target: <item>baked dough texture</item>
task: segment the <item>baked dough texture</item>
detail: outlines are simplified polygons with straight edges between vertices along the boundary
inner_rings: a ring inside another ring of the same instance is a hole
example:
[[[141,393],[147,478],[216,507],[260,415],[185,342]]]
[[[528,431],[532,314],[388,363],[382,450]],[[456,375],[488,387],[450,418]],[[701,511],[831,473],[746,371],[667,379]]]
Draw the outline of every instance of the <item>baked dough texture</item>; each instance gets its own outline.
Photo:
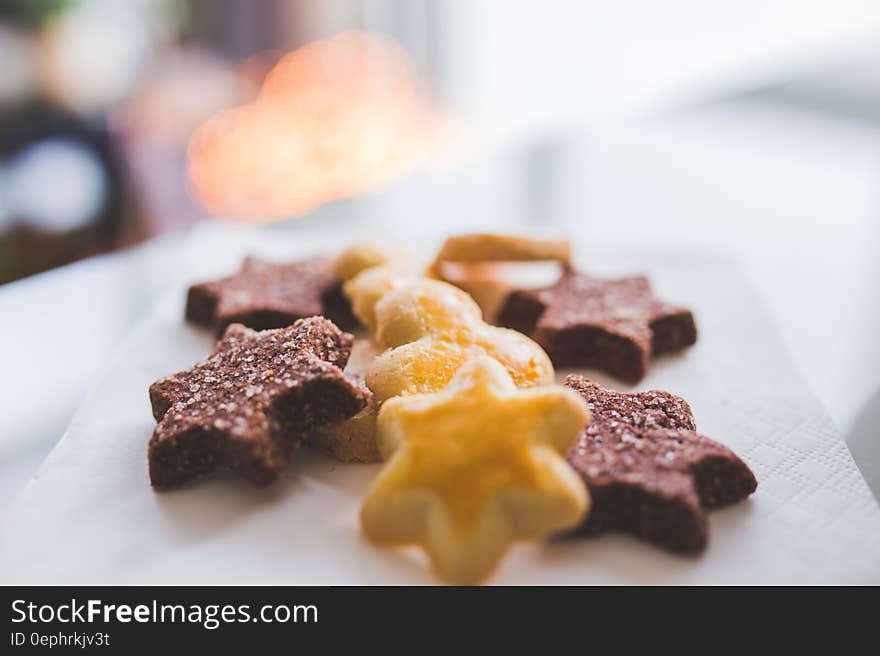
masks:
[[[535,342],[514,330],[495,327],[483,322],[481,310],[468,294],[450,284],[434,280],[423,279],[386,294],[375,306],[376,342],[387,350],[378,356],[366,373],[366,384],[374,393],[379,404],[395,396],[436,391],[444,387],[463,364],[483,354],[500,362],[518,388],[554,384],[554,370],[548,356]]]
[[[426,551],[440,577],[453,584],[474,584],[487,577],[510,545],[517,540],[542,538],[581,523],[591,504],[585,487],[563,458],[589,419],[589,412],[578,395],[560,386],[519,389],[505,367],[488,356],[478,356],[461,366],[447,386],[438,392],[395,397],[385,402],[378,416],[377,447],[388,462],[372,486],[361,510],[361,524],[368,539],[381,546],[419,545]]]

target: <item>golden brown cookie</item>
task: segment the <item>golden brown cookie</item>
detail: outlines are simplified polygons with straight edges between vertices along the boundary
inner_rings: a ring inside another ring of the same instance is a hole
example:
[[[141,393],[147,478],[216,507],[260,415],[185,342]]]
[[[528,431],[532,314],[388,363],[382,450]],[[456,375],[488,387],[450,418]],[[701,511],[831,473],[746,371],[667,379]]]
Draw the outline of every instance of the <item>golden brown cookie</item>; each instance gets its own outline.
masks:
[[[572,254],[569,242],[562,240],[537,239],[514,235],[481,233],[454,236],[447,239],[436,256],[429,270],[429,275],[455,285],[470,294],[482,309],[487,320],[492,321],[507,295],[521,282],[524,274],[530,280],[536,273],[539,280],[547,278],[546,273],[551,276],[546,282],[556,280],[560,274],[572,268]],[[559,266],[547,268],[548,263],[554,263]]]
[[[477,583],[487,576],[513,541],[540,538],[581,523],[590,506],[585,487],[562,457],[589,420],[589,413],[576,394],[559,386],[519,390],[505,368],[490,357],[482,356],[465,363],[441,392],[396,397],[387,401],[378,414],[378,447],[388,461],[367,496],[361,511],[362,528],[370,540],[382,546],[418,545],[428,553],[438,574],[446,581],[459,584]]]
[[[376,358],[366,374],[366,384],[374,393],[379,403],[398,395],[437,391],[443,388],[465,362],[487,354],[502,364],[518,387],[529,387],[552,384],[554,380],[554,370],[548,357],[536,343],[516,331],[491,326],[483,321],[481,311],[469,295],[454,286],[440,281],[423,279],[387,294],[375,305],[376,343],[388,349]]]
[[[572,255],[570,243],[566,240],[535,239],[521,236],[490,233],[476,233],[450,237],[444,242],[431,267],[431,272],[437,275],[442,275],[439,270],[444,262],[470,263],[487,262],[521,262],[546,260],[559,262],[566,268],[571,268]]]

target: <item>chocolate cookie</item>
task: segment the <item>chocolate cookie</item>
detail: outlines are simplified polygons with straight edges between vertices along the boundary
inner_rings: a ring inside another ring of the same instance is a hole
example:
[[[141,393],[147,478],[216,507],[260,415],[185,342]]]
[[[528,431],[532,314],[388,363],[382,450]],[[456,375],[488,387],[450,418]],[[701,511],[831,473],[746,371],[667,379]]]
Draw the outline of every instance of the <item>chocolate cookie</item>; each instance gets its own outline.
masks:
[[[584,397],[593,419],[568,454],[568,460],[587,485],[593,501],[593,509],[580,531],[585,534],[596,534],[611,530],[626,531],[673,551],[697,554],[704,549],[708,539],[706,510],[738,502],[755,491],[757,483],[752,471],[731,450],[697,433],[691,409],[684,399],[663,391],[621,393],[603,389],[582,376],[570,375],[564,383]]]
[[[272,482],[285,471],[291,450],[313,430],[330,421],[351,417],[367,405],[371,393],[345,376],[342,371],[350,354],[353,338],[322,316],[300,320],[286,328],[258,332],[237,324],[229,326],[213,352],[207,359],[188,370],[160,379],[151,385],[149,392],[154,417],[159,422],[149,443],[148,455],[151,484],[157,488],[176,486],[220,468],[231,468],[258,485]]]
[[[649,282],[644,276],[609,280],[596,279],[577,272],[568,272],[554,285],[545,289],[515,291],[509,295],[497,317],[497,323],[529,335],[547,351],[557,367],[590,367],[605,371],[627,382],[637,382],[646,374],[651,355],[673,352],[695,343],[697,334],[693,316],[689,310],[659,301],[653,296]]]
[[[301,318],[319,315],[326,316],[344,328],[353,329],[357,324],[347,300],[342,293],[341,282],[333,276],[331,259],[317,258],[286,264],[276,264],[249,257],[245,259],[240,271],[236,274],[219,280],[192,285],[189,289],[186,307],[186,318],[195,323],[213,328],[219,334],[231,323],[240,323],[258,330],[284,327]]]

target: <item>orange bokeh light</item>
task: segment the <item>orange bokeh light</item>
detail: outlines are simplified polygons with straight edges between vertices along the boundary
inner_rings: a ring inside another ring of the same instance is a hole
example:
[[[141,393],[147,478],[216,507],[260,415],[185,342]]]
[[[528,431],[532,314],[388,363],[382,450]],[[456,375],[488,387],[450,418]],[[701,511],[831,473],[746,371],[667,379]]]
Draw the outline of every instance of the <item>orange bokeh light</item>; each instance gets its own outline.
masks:
[[[256,99],[248,104],[216,114],[197,129],[190,140],[188,161],[190,178],[199,201],[212,213],[253,221],[268,221],[302,214],[330,201],[360,194],[415,168],[447,141],[448,123],[430,102],[406,53],[388,37],[364,32],[346,32],[305,46],[283,57],[268,74]]]

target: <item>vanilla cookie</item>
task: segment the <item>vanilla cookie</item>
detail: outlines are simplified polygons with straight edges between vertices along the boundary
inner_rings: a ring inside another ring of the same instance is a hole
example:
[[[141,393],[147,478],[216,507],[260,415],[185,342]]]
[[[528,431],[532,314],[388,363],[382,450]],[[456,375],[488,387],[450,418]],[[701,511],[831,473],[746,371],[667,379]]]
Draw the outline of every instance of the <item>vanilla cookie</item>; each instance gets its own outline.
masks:
[[[434,280],[423,279],[403,286],[383,297],[375,306],[376,343],[389,349],[377,357],[367,372],[365,382],[375,395],[380,404],[391,397],[407,394],[437,391],[443,388],[464,363],[482,355],[488,355],[502,364],[518,388],[552,384],[554,380],[554,370],[548,356],[536,343],[516,331],[491,326],[483,321],[480,309],[469,295],[452,285]]]
[[[490,233],[475,233],[455,236],[448,238],[441,247],[431,267],[431,273],[442,277],[441,267],[446,262],[466,263],[498,262],[557,261],[566,269],[571,268],[572,253],[570,243],[566,240],[537,239],[521,236]]]
[[[380,411],[377,425],[378,447],[388,462],[370,489],[361,511],[361,525],[368,539],[381,546],[419,545],[428,553],[438,574],[449,583],[470,584],[485,579],[513,541],[543,537],[580,524],[589,509],[589,495],[575,472],[565,463],[564,455],[589,420],[589,412],[575,393],[559,386],[519,390],[505,367],[488,356],[479,356],[463,365],[442,392],[404,396],[388,400]]]

